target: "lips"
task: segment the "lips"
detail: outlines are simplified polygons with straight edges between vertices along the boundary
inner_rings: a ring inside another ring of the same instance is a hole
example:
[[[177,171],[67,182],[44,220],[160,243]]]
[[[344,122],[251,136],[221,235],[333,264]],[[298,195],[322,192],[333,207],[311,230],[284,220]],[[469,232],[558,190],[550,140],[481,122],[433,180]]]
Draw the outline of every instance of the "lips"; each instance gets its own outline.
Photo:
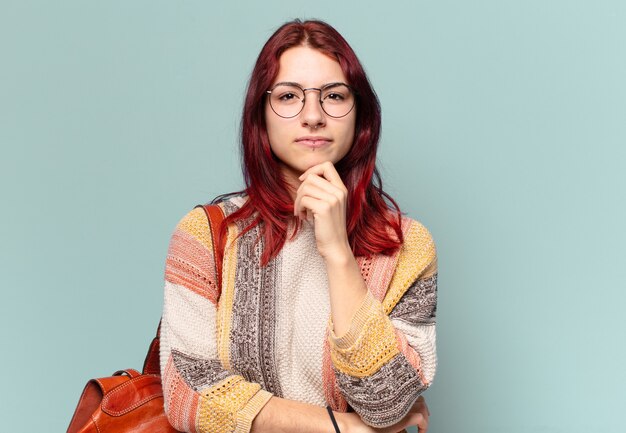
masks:
[[[328,138],[320,136],[304,136],[296,139],[295,141],[299,144],[303,145],[310,148],[318,148],[329,144],[332,140]]]

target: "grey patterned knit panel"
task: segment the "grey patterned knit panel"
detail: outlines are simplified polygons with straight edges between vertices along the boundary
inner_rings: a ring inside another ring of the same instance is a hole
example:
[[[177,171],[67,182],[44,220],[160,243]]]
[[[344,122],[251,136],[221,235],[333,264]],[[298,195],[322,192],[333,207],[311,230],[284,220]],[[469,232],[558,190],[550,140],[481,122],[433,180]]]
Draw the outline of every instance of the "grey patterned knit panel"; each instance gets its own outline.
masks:
[[[275,285],[277,261],[273,260],[265,267],[259,266],[264,243],[259,236],[260,230],[258,226],[240,237],[237,242],[237,260],[235,280],[235,289],[232,313],[232,323],[230,335],[230,357],[233,369],[249,381],[258,383],[266,390],[277,396],[282,396],[276,373],[275,350],[275,332],[273,319],[276,315]],[[240,231],[245,227],[245,223],[238,223]]]
[[[210,360],[198,358],[188,355],[176,350],[172,350],[172,356],[175,367],[185,381],[194,391],[199,392],[205,388],[212,386],[233,374],[228,371],[223,369],[219,360]]]
[[[437,295],[437,273],[433,276],[415,281],[407,290],[396,306],[395,306],[390,315],[390,319],[400,319],[414,324],[423,323],[434,323],[436,315]]]
[[[358,378],[347,375],[336,370],[338,385],[348,403],[361,417],[368,424],[383,427],[392,425],[404,416],[410,409],[415,402],[419,393],[426,389],[414,368],[408,361],[403,354],[398,354],[373,375],[363,378]]]

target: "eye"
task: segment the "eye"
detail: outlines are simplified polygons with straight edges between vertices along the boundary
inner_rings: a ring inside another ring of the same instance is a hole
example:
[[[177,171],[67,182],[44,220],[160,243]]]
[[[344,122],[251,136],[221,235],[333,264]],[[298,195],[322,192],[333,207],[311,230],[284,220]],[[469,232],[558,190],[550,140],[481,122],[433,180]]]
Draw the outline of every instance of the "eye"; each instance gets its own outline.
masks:
[[[271,98],[277,103],[282,104],[292,104],[303,101],[304,96],[301,90],[295,86],[280,84],[273,89]]]
[[[299,99],[297,95],[296,94],[291,92],[287,92],[287,93],[280,94],[278,97],[279,100],[282,101],[286,102],[295,99]]]
[[[345,100],[345,96],[343,94],[336,92],[330,92],[323,98],[326,99],[336,101],[341,101]]]
[[[340,104],[342,105],[352,100],[352,95],[351,91],[347,85],[340,83],[333,83],[335,84],[330,84],[322,88],[322,100],[327,103],[332,104]]]

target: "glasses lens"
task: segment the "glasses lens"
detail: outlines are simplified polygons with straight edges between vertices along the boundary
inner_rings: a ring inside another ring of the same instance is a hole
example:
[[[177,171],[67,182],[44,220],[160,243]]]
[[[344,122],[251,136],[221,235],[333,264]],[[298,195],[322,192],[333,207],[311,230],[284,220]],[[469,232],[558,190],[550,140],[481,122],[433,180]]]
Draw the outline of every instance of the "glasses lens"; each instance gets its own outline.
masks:
[[[322,102],[322,108],[330,117],[342,117],[348,114],[354,106],[355,100],[353,93],[347,85],[343,84],[333,84],[322,89],[321,92],[320,98]]]
[[[280,84],[272,89],[270,96],[270,105],[276,114],[282,117],[293,117],[299,114],[303,107],[304,93],[299,87],[285,84]]]

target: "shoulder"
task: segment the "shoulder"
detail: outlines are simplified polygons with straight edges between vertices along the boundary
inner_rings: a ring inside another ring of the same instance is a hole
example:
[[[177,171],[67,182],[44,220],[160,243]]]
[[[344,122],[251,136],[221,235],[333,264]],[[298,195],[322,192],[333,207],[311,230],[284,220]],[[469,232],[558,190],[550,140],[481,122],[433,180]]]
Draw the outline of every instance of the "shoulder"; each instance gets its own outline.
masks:
[[[198,242],[207,248],[211,248],[212,241],[211,232],[207,216],[204,210],[201,206],[196,206],[186,213],[179,221],[172,236],[174,238],[181,237]],[[247,200],[247,196],[242,193],[232,193],[219,196],[209,203],[219,206],[226,216],[227,216],[239,209]]]
[[[207,248],[211,248],[212,240],[207,217],[203,209],[198,207],[192,209],[181,218],[176,226],[172,235],[172,243],[181,242],[191,242],[198,243]]]
[[[404,239],[398,255],[398,266],[411,268],[415,278],[426,276],[436,272],[436,266],[437,256],[435,243],[431,233],[421,222],[406,216],[402,216],[402,227]]]
[[[172,233],[166,258],[165,275],[166,282],[184,287],[216,304],[220,291],[216,281],[215,261],[213,249],[213,240],[206,212],[200,207],[196,207],[187,212],[180,220]]]
[[[243,192],[235,192],[221,195],[212,200],[210,203],[221,207],[225,215],[227,216],[241,208],[248,200],[248,196]]]
[[[418,221],[403,215],[402,219],[403,243],[400,249],[396,254],[395,266],[392,277],[383,301],[383,306],[387,314],[391,311],[410,287],[418,281],[422,279],[431,277],[437,273],[437,255],[434,240],[428,229]]]

